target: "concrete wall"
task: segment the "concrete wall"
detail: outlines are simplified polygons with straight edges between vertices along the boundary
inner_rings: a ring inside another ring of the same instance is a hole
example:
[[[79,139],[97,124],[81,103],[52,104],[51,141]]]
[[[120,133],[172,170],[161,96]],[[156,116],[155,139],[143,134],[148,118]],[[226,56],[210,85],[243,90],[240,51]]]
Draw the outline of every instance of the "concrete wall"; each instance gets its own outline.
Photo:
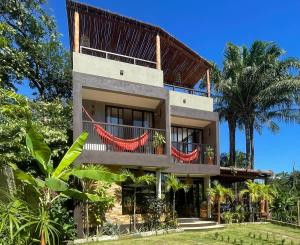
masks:
[[[155,69],[137,65],[111,60],[84,54],[73,52],[73,71],[76,72],[99,76],[121,80],[126,81],[159,87],[163,87],[163,71]],[[123,75],[120,74],[120,71],[123,71]]]
[[[213,111],[213,99],[208,97],[195,95],[183,93],[175,91],[169,91],[170,101],[170,105],[200,110],[207,111]]]

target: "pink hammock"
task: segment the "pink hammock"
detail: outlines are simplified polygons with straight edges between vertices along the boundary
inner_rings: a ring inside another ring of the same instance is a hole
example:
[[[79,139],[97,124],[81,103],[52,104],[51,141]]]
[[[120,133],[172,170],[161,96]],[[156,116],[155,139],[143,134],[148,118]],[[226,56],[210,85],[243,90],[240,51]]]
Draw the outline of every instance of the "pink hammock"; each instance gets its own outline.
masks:
[[[192,161],[197,160],[199,156],[199,151],[197,147],[194,151],[193,151],[189,153],[185,153],[178,150],[173,146],[171,148],[171,152],[172,156],[181,161],[185,163],[191,163]]]
[[[138,138],[130,139],[125,139],[119,138],[111,134],[93,120],[93,119],[88,113],[85,109],[86,108],[82,107],[84,112],[85,112],[88,117],[92,122],[95,129],[98,135],[107,143],[112,145],[116,145],[120,150],[127,151],[134,151],[138,148],[145,145],[147,142],[149,138],[149,134],[150,133],[146,132],[139,137]]]

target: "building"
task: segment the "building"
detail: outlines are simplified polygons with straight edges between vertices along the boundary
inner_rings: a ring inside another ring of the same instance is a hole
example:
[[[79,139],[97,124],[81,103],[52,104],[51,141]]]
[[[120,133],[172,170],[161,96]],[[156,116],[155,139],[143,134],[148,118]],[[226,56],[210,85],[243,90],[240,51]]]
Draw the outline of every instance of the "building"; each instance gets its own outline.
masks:
[[[213,112],[213,100],[210,93],[210,74],[211,64],[184,44],[159,27],[155,26],[76,2],[67,1],[70,43],[73,61],[73,125],[75,139],[84,130],[89,131],[89,138],[77,163],[87,163],[102,164],[115,172],[126,167],[138,174],[151,171],[157,176],[156,190],[140,190],[141,194],[154,194],[161,197],[163,191],[162,184],[167,173],[173,173],[191,185],[186,201],[181,192],[177,195],[176,202],[178,217],[199,217],[200,203],[206,199],[205,190],[210,184],[210,177],[220,175],[219,156],[219,124],[218,113]],[[130,185],[123,184],[122,186],[114,186],[114,191],[121,193],[119,201],[107,216],[111,220],[123,223],[130,222],[126,210],[126,192],[130,190]],[[166,140],[161,146],[156,144],[162,137]]]

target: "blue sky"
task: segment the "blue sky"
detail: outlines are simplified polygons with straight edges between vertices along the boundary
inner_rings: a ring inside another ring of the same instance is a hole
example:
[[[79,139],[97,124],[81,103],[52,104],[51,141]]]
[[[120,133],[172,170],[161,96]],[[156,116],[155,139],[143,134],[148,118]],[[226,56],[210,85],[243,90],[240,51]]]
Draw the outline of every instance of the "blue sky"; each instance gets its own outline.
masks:
[[[204,57],[221,65],[226,42],[232,42],[238,45],[249,45],[255,40],[274,41],[286,51],[286,56],[300,58],[300,27],[300,0],[295,0],[282,1],[276,0],[260,1],[262,0],[242,1],[237,0],[225,1],[215,0],[207,1],[191,0],[187,1],[155,0],[148,1],[134,0],[80,0],[83,2],[159,26],[173,35]],[[300,125],[290,124],[281,124],[280,133],[272,134],[266,128],[261,136],[255,133],[255,145],[256,169],[271,169],[277,172],[285,170],[290,171],[295,163],[296,168],[300,169]],[[69,48],[65,0],[48,0],[52,13],[56,19],[59,30],[63,35],[62,40],[64,45]],[[220,125],[221,152],[228,151],[228,131],[226,122]],[[244,151],[245,147],[243,132],[237,131],[237,149]],[[19,91],[25,94],[30,94],[28,87],[24,86]]]

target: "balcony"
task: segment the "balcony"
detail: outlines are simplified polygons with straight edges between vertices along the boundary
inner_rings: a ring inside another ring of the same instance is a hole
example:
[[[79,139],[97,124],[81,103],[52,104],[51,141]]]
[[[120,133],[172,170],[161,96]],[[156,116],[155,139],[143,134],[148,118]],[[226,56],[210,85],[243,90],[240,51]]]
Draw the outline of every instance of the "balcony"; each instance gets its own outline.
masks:
[[[122,152],[157,155],[164,155],[166,152],[164,144],[161,150],[154,147],[154,135],[158,133],[166,137],[166,131],[162,129],[147,128],[141,127],[132,126],[115,124],[98,122],[97,123],[93,123],[89,121],[83,121],[83,130],[87,131],[89,134],[87,141],[84,147],[85,150],[91,151],[114,152]]]
[[[178,86],[166,83],[164,83],[165,90],[166,89],[170,91],[175,91],[183,93],[185,93],[193,95],[203,96],[208,97],[208,93],[207,91],[203,91],[190,88]]]
[[[192,154],[193,152],[197,152],[196,157],[192,157],[191,156],[190,161],[182,161],[175,157],[172,157],[172,159],[173,163],[190,164],[199,164],[216,165],[216,158],[214,157],[216,152],[216,148],[213,146],[207,144],[187,143],[176,142],[172,142],[172,146],[184,154]],[[213,157],[209,157],[209,153],[210,151],[210,155]]]

